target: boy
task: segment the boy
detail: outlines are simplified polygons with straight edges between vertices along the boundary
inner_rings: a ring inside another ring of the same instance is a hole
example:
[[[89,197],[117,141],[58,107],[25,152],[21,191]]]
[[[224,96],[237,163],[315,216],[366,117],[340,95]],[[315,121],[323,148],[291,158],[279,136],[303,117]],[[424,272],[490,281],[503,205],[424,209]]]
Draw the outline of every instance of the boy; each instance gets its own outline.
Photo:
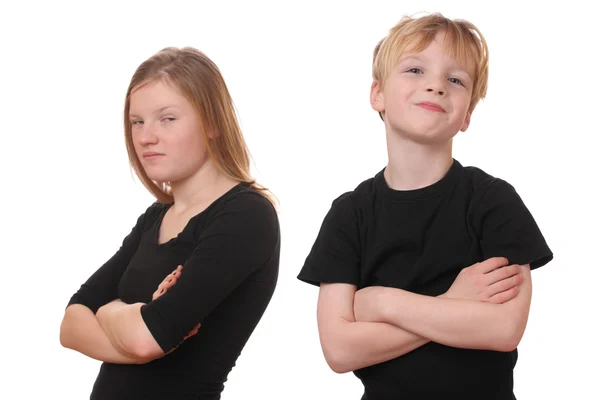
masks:
[[[526,326],[531,298],[531,270],[547,264],[553,256],[533,218],[511,185],[474,167],[464,167],[452,157],[452,139],[460,131],[466,131],[475,105],[487,93],[488,55],[486,41],[477,28],[467,21],[448,19],[438,14],[417,18],[403,18],[375,48],[370,103],[385,123],[389,163],[381,172],[335,200],[323,223],[318,236],[298,277],[302,281],[320,286],[318,306],[318,327],[324,355],[331,368],[337,372],[353,371],[365,386],[363,400],[433,398],[443,394],[462,399],[513,399],[513,370],[517,356],[516,349]]]

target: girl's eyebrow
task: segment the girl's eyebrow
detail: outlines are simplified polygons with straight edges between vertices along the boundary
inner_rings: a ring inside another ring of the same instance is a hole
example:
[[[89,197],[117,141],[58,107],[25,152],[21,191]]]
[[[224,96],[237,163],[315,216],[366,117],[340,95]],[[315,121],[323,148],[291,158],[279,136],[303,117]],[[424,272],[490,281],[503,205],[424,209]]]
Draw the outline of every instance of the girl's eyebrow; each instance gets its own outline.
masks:
[[[170,108],[176,108],[175,106],[171,105],[167,105],[162,107],[161,108],[154,112],[154,114],[159,114],[166,110]],[[132,113],[130,113],[129,116],[131,118],[140,118],[140,116],[136,114]]]

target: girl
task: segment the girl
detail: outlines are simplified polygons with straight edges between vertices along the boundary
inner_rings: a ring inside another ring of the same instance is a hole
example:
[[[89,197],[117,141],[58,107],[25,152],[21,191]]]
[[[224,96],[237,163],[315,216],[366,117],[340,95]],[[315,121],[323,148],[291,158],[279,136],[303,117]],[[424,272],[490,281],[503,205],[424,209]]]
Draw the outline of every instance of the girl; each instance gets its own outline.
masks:
[[[279,224],[271,194],[251,178],[249,170],[249,153],[236,118],[232,100],[219,69],[207,56],[192,48],[166,48],[142,63],[135,72],[127,91],[124,114],[125,139],[130,162],[140,180],[157,199],[140,217],[116,254],[92,275],[71,298],[62,321],[60,336],[62,345],[103,362],[90,399],[219,399],[227,376],[270,301],[277,282],[280,248]]]

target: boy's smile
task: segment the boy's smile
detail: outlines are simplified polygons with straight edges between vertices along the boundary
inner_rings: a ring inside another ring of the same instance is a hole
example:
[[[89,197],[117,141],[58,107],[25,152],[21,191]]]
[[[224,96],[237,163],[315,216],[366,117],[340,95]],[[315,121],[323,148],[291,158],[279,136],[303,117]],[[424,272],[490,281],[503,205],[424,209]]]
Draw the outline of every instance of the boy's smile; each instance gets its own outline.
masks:
[[[425,102],[418,103],[417,106],[430,111],[439,112],[445,113],[445,111],[439,104],[432,102],[425,101]]]

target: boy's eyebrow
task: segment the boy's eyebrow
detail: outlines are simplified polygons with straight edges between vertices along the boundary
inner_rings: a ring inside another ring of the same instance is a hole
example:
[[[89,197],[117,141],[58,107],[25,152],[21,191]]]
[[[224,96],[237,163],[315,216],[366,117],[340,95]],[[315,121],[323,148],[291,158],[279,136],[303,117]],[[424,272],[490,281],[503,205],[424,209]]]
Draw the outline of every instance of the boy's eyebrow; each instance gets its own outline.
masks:
[[[464,75],[469,81],[473,81],[473,77],[472,75],[467,68],[459,66],[458,66],[451,69],[451,72],[456,73],[461,73],[461,75]]]
[[[450,71],[455,72],[462,72],[466,74],[470,77],[472,75],[468,72],[470,71],[465,67],[458,65],[449,69]]]
[[[472,79],[471,74],[466,66],[462,66],[459,62],[454,62],[452,66],[449,69],[450,71],[455,72],[461,72],[465,74],[470,78],[468,79]],[[410,54],[405,57],[400,58],[400,59],[397,64],[408,62],[406,61],[411,61],[424,62],[424,59],[417,54]]]
[[[398,64],[399,63],[407,61],[417,61],[422,62],[423,60],[422,58],[415,54],[411,54],[404,57],[402,57],[398,60]]]
[[[154,114],[159,114],[168,109],[172,108],[176,108],[175,106],[171,105],[166,105],[155,111]],[[140,118],[140,116],[134,113],[130,113],[129,116],[131,118]]]

